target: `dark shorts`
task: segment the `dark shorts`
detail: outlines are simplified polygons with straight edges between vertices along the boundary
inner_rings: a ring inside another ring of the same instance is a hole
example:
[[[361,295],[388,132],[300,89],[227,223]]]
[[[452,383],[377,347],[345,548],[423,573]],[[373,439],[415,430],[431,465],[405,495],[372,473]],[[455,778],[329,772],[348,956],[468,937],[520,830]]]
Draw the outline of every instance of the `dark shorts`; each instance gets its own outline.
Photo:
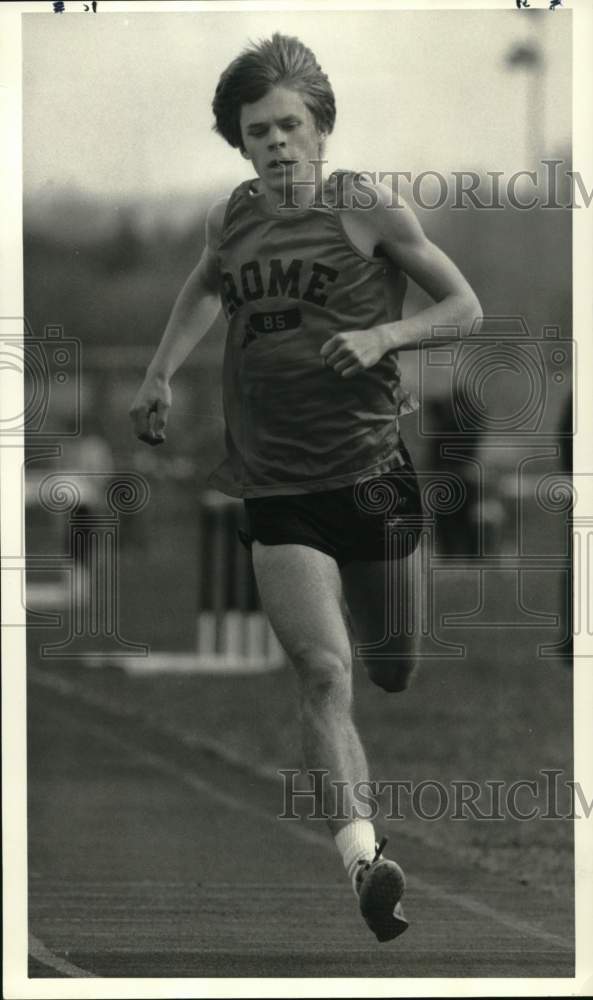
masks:
[[[379,560],[405,558],[417,547],[422,525],[423,512],[417,477],[408,451],[402,441],[401,448],[404,463],[388,472],[366,478],[343,488],[306,494],[258,497],[244,500],[247,531],[239,531],[240,539],[248,547],[256,539],[265,545],[300,544],[317,549],[333,557],[340,566],[355,560]]]

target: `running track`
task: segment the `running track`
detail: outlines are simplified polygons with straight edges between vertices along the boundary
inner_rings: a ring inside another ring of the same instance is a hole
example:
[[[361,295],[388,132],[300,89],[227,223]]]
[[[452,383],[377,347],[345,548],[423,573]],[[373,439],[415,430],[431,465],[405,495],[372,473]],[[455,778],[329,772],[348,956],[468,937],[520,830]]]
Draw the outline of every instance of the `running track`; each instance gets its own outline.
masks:
[[[406,909],[412,927],[397,941],[379,945],[363,923],[330,838],[320,824],[275,820],[280,809],[279,786],[252,769],[232,762],[207,743],[189,747],[141,721],[83,701],[67,683],[33,671],[29,693],[29,878],[30,977],[170,977],[328,977],[549,977],[574,975],[572,906],[569,891],[565,904],[547,896],[544,887],[521,886],[463,865],[462,859],[443,854],[428,856],[424,846],[397,829],[397,856],[408,874]]]

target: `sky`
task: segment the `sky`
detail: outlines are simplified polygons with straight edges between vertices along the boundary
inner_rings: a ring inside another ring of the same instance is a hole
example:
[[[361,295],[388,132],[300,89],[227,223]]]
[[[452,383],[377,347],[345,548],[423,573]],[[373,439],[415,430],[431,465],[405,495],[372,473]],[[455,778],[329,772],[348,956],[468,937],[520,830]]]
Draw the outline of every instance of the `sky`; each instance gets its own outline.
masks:
[[[571,94],[570,19],[566,10],[547,17],[510,10],[364,11],[251,12],[230,11],[31,14],[23,16],[24,184],[26,196],[55,192],[56,187],[108,197],[165,197],[169,194],[231,188],[253,171],[212,129],[211,100],[220,73],[249,40],[270,36],[274,30],[297,35],[314,50],[337,95],[338,120],[326,154],[331,165],[360,170],[502,170],[507,174],[530,165],[536,134],[543,134],[543,154],[553,154],[569,142]],[[535,37],[544,52],[545,72],[535,75],[506,69],[505,58],[512,46]]]

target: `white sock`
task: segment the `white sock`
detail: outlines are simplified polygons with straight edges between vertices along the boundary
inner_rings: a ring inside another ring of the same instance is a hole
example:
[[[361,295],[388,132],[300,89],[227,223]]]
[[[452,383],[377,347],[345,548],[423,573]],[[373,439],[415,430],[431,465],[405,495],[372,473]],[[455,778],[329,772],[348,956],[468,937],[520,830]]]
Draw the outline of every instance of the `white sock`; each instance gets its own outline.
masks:
[[[342,857],[344,865],[352,882],[353,888],[356,894],[355,878],[359,861],[369,862],[373,860],[376,851],[375,834],[373,825],[369,820],[357,819],[340,829],[335,836],[335,843]]]

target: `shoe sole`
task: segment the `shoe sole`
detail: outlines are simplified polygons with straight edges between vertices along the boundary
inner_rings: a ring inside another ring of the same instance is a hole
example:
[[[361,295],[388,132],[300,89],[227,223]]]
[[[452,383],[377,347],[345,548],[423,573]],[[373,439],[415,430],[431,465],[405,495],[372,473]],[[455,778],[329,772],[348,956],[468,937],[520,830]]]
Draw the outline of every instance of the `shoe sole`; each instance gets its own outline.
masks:
[[[390,941],[405,932],[409,925],[403,913],[400,901],[405,889],[405,877],[403,871],[395,862],[387,860],[376,864],[366,876],[360,890],[360,911],[367,924],[380,942]]]

